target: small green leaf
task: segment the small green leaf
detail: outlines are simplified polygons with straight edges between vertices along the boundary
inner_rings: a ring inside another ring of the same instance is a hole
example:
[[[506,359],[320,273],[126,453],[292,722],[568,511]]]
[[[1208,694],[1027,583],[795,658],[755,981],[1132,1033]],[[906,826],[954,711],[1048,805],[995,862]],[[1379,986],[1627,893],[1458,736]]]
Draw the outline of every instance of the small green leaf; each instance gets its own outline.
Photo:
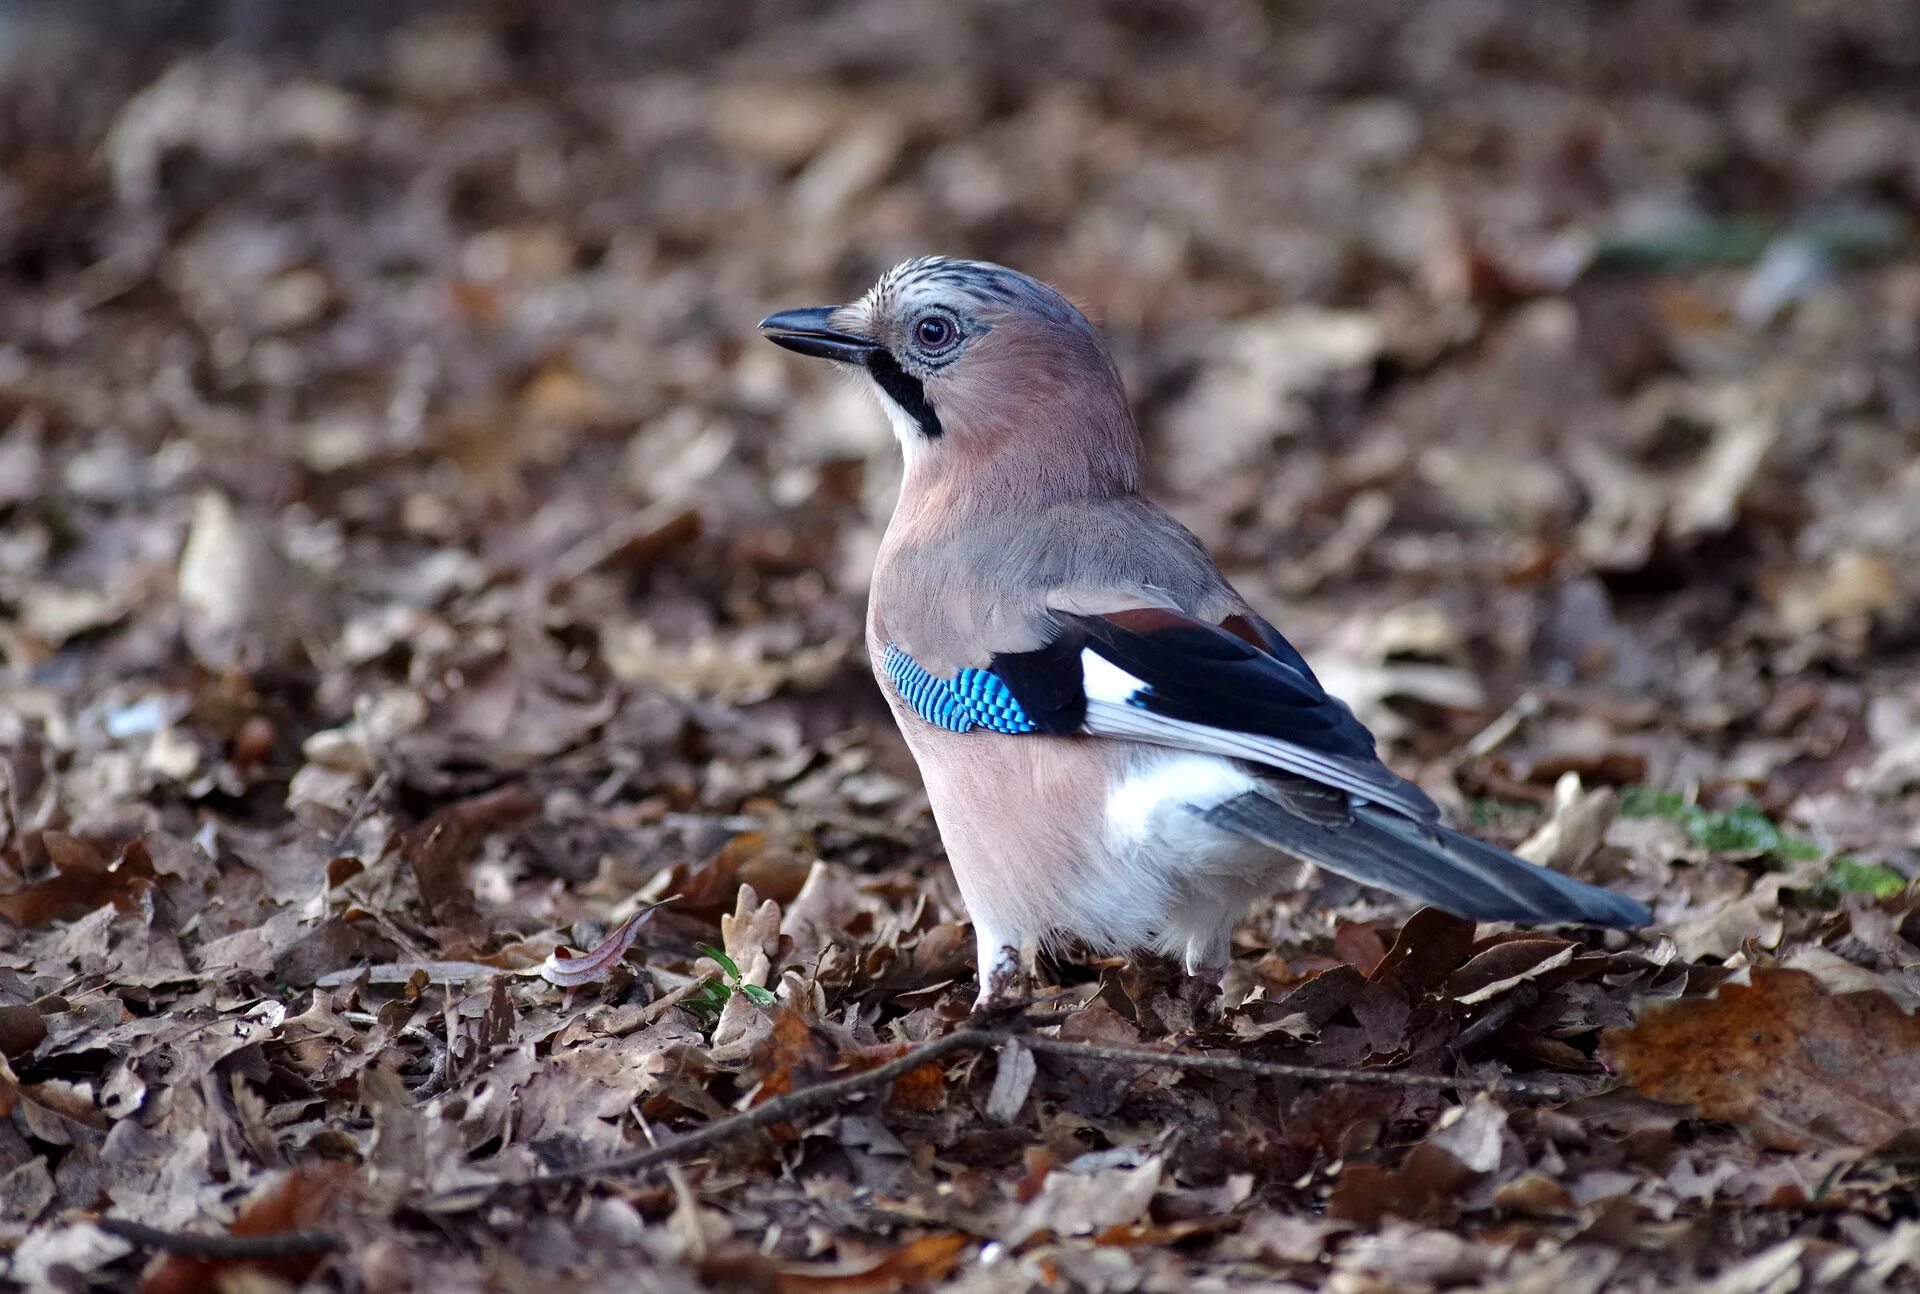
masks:
[[[707,983],[697,991],[682,999],[681,1006],[694,1016],[703,1033],[710,1034],[718,1022],[730,993],[726,988],[716,983]]]
[[[762,986],[742,983],[738,987],[740,992],[746,996],[753,1003],[763,1008],[772,1006],[776,1004],[777,998],[774,992]]]
[[[1684,822],[1689,815],[1697,810],[1678,793],[1642,785],[1629,785],[1622,790],[1619,803],[1619,814],[1623,817],[1658,817]]]
[[[737,981],[741,974],[738,966],[732,958],[721,949],[711,945],[703,944],[698,946],[698,951],[718,964],[729,981]]]
[[[1823,887],[1837,893],[1862,895],[1877,899],[1895,898],[1906,890],[1908,882],[1901,873],[1886,865],[1864,863],[1849,857],[1842,856],[1834,860],[1823,879]]]
[[[1781,830],[1756,804],[1744,803],[1723,811],[1707,810],[1674,792],[1642,786],[1631,786],[1622,791],[1620,811],[1622,817],[1660,817],[1680,824],[1694,845],[1714,851],[1769,854],[1786,861],[1808,861],[1822,857],[1825,851],[1811,842]]]

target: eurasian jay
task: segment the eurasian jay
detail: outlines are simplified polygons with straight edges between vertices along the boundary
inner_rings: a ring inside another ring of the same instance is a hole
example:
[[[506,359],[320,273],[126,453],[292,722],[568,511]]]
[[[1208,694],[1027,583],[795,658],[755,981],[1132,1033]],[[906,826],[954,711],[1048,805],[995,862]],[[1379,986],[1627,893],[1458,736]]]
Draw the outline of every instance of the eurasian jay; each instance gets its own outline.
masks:
[[[1474,919],[1635,927],[1651,919],[1644,904],[1532,864],[1445,826],[1433,800],[1380,762],[1371,733],[1322,686],[1298,651],[1236,593],[1191,533],[1140,494],[1140,440],[1116,369],[1096,329],[1061,293],[1031,277],[994,264],[925,256],[896,265],[856,304],[777,312],[759,325],[773,343],[864,372],[905,454],[904,482],[874,570],[866,631],[872,666],[917,763],[977,940],[983,1006],[1009,994],[1035,948],[1072,938],[1101,951],[1177,954],[1191,975],[1217,978],[1226,969],[1232,925],[1302,862]]]

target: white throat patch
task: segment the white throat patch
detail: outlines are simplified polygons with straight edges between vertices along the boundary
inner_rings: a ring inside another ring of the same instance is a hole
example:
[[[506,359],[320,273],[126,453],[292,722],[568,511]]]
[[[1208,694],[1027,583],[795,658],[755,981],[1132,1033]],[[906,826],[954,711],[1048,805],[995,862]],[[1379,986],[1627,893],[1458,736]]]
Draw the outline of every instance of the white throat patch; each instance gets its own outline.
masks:
[[[926,437],[913,417],[889,396],[878,382],[868,379],[867,386],[879,403],[902,450],[904,456],[909,463],[925,448]]]

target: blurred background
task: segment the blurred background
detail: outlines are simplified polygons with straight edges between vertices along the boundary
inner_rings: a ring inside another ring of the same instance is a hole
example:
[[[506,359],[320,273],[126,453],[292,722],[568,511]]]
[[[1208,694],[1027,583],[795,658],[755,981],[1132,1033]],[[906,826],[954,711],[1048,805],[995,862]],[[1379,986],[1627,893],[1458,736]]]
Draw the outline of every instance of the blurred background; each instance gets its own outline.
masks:
[[[889,773],[910,778],[857,649],[864,578],[897,471],[883,423],[858,391],[757,341],[751,325],[771,308],[851,298],[896,259],[931,251],[1000,260],[1058,283],[1105,326],[1137,405],[1157,492],[1413,761],[1444,759],[1525,693],[1527,714],[1463,774],[1462,794],[1537,798],[1569,766],[1606,781],[1738,787],[1784,812],[1915,735],[1920,527],[1920,279],[1911,230],[1920,195],[1920,11],[1898,3],[1114,3],[340,4],[15,2],[0,13],[0,639],[13,683],[0,737],[56,726],[117,768],[64,807],[102,822],[188,803],[217,784],[271,816],[254,774],[292,775],[305,737],[387,697],[382,741],[433,728],[445,700],[529,651],[545,660],[459,731],[517,736],[489,766],[551,755],[656,686],[728,708],[775,697],[798,742],[856,730]],[[523,685],[575,718],[532,733],[512,721]],[[213,678],[279,670],[267,694],[204,702]]]
[[[0,28],[0,642],[13,683],[0,738],[59,744],[66,777],[35,780],[65,818],[102,827],[206,811],[346,813],[377,776],[410,806],[597,749],[554,782],[730,812],[762,784],[712,763],[716,730],[804,762],[825,743],[884,783],[913,777],[867,678],[858,636],[866,572],[897,474],[884,424],[859,391],[756,340],[752,323],[773,307],[849,299],[896,259],[930,251],[1001,260],[1058,283],[1106,327],[1148,441],[1154,488],[1408,759],[1469,799],[1543,801],[1557,775],[1734,793],[1842,832],[1871,805],[1820,800],[1860,776],[1904,790],[1919,739],[1920,279],[1911,230],[1920,195],[1920,12],[1890,3],[1688,4],[784,3],[481,4],[13,3]]]
[[[1485,833],[1511,844],[1554,810],[1560,861],[1654,903],[1676,968],[1828,941],[1885,969],[1920,961],[1912,911],[1865,907],[1908,886],[1920,847],[1920,5],[1866,0],[1342,0],[848,0],[280,4],[257,0],[11,0],[0,15],[0,901],[6,1010],[86,982],[121,1052],[140,1055],[167,1012],[247,1012],[360,962],[534,965],[562,939],[588,947],[641,896],[675,898],[640,945],[659,987],[682,983],[743,882],[788,908],[791,999],[929,1016],[936,989],[964,1011],[968,943],[914,772],[873,685],[859,638],[867,575],[898,473],[885,422],[861,390],[756,338],[769,310],[850,299],[899,258],[932,252],[1002,261],[1058,284],[1103,325],[1129,385],[1161,498],[1383,737],[1390,759]],[[279,1142],[340,1154],[368,1126],[332,1055],[389,1056],[468,1148],[507,1145],[477,1086],[451,1105],[445,1056],[362,1013],[257,1034]],[[82,1104],[163,1129],[102,1171],[150,1222],[187,1223],[247,1173],[153,1166],[213,1109],[56,1028],[5,1049],[25,1076],[101,1084]],[[626,1025],[571,1023],[524,983],[517,1027],[601,1043],[544,1053],[560,1092],[515,1123],[520,1140],[617,1151],[639,1134],[568,1116],[590,1097],[623,1118],[635,1092],[565,1068],[584,1055],[640,1055]],[[1348,890],[1247,923],[1239,950],[1274,992],[1328,964],[1378,961],[1382,936],[1332,930],[1405,910]],[[1525,1056],[1576,1069],[1628,996],[1594,991]],[[463,997],[453,1069],[501,1044],[494,996]],[[673,1037],[735,1098],[711,1013]],[[212,1071],[196,1032],[167,1061],[175,1075]],[[1402,1046],[1341,1025],[1345,1059]],[[698,1091],[658,1117],[722,1108]]]

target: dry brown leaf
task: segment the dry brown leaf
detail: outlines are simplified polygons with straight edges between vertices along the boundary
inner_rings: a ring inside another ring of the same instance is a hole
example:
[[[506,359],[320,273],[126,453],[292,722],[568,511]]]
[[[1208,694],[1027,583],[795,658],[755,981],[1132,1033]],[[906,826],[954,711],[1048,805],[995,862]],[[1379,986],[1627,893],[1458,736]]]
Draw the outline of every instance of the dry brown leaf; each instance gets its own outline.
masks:
[[[245,515],[222,494],[206,493],[199,499],[177,572],[185,638],[196,657],[211,670],[246,670],[297,665],[306,643],[314,639],[321,621],[319,595],[311,577],[289,560],[264,521]]]
[[[1004,1238],[1012,1246],[1044,1234],[1060,1236],[1086,1235],[1133,1223],[1145,1213],[1159,1189],[1163,1170],[1161,1158],[1151,1157],[1136,1162],[1131,1151],[1095,1153],[1048,1174],[1039,1194],[1024,1207]]]
[[[889,1092],[888,1105],[895,1110],[925,1113],[941,1109],[946,1103],[946,1077],[939,1063],[931,1063],[917,1067],[895,1079]]]
[[[752,885],[742,884],[737,893],[734,913],[721,917],[723,950],[738,969],[741,983],[765,987],[771,982],[774,961],[781,947],[781,908],[772,898],[761,902]]]
[[[779,1273],[780,1294],[882,1294],[887,1291],[928,1287],[944,1278],[955,1266],[971,1239],[959,1232],[937,1232],[918,1238],[875,1261],[828,1265],[812,1264],[786,1266]]]
[[[410,866],[423,901],[434,915],[441,916],[466,907],[472,901],[464,868],[489,834],[511,827],[539,810],[539,798],[521,784],[512,784],[488,793],[448,805],[409,832],[402,845],[402,855]]]
[[[1031,1050],[1016,1042],[1011,1042],[1000,1049],[993,1083],[985,1109],[986,1116],[995,1123],[1010,1124],[1017,1118],[1033,1085],[1037,1070],[1035,1058]]]
[[[1617,797],[1610,787],[1584,788],[1578,773],[1569,771],[1557,780],[1554,787],[1554,804],[1549,816],[1514,852],[1531,863],[1564,873],[1574,871],[1603,843],[1615,813]]]
[[[1686,538],[1723,531],[1731,525],[1745,493],[1753,483],[1780,433],[1777,416],[1745,388],[1736,388],[1724,394],[1725,418],[1689,475],[1676,492],[1671,506],[1670,525],[1675,537]]]
[[[1765,1146],[1793,1151],[1835,1146],[1874,1148],[1920,1124],[1920,1022],[1879,991],[1827,995],[1813,976],[1793,969],[1753,968],[1746,983],[1726,982],[1710,998],[1684,998],[1646,1006],[1633,1026],[1607,1032],[1605,1043],[1631,1084],[1656,1100],[1695,1105],[1702,1116],[1739,1124]]]
[[[339,1210],[350,1188],[351,1166],[331,1165],[291,1172],[249,1201],[227,1232],[235,1237],[263,1237],[320,1225]],[[243,1261],[211,1259],[174,1255],[161,1258],[142,1277],[140,1294],[196,1294],[223,1284],[226,1274],[243,1268],[270,1273],[286,1281],[300,1282],[320,1264],[322,1254],[308,1254],[275,1259]]]
[[[1438,988],[1467,958],[1473,943],[1474,922],[1430,907],[1420,909],[1407,921],[1382,960],[1368,975],[1369,981],[1396,989],[1410,1000]]]
[[[40,927],[55,921],[71,920],[109,904],[122,911],[130,910],[155,877],[149,856],[143,851],[129,851],[113,864],[108,864],[94,842],[65,833],[49,831],[38,835],[38,845],[53,868],[52,875],[0,897],[0,913],[22,927]]]
[[[1476,1174],[1445,1150],[1427,1143],[1414,1147],[1395,1169],[1364,1163],[1349,1164],[1341,1174],[1328,1201],[1329,1218],[1376,1227],[1385,1219],[1395,1217],[1411,1221],[1450,1221],[1458,1214],[1460,1193]]]

